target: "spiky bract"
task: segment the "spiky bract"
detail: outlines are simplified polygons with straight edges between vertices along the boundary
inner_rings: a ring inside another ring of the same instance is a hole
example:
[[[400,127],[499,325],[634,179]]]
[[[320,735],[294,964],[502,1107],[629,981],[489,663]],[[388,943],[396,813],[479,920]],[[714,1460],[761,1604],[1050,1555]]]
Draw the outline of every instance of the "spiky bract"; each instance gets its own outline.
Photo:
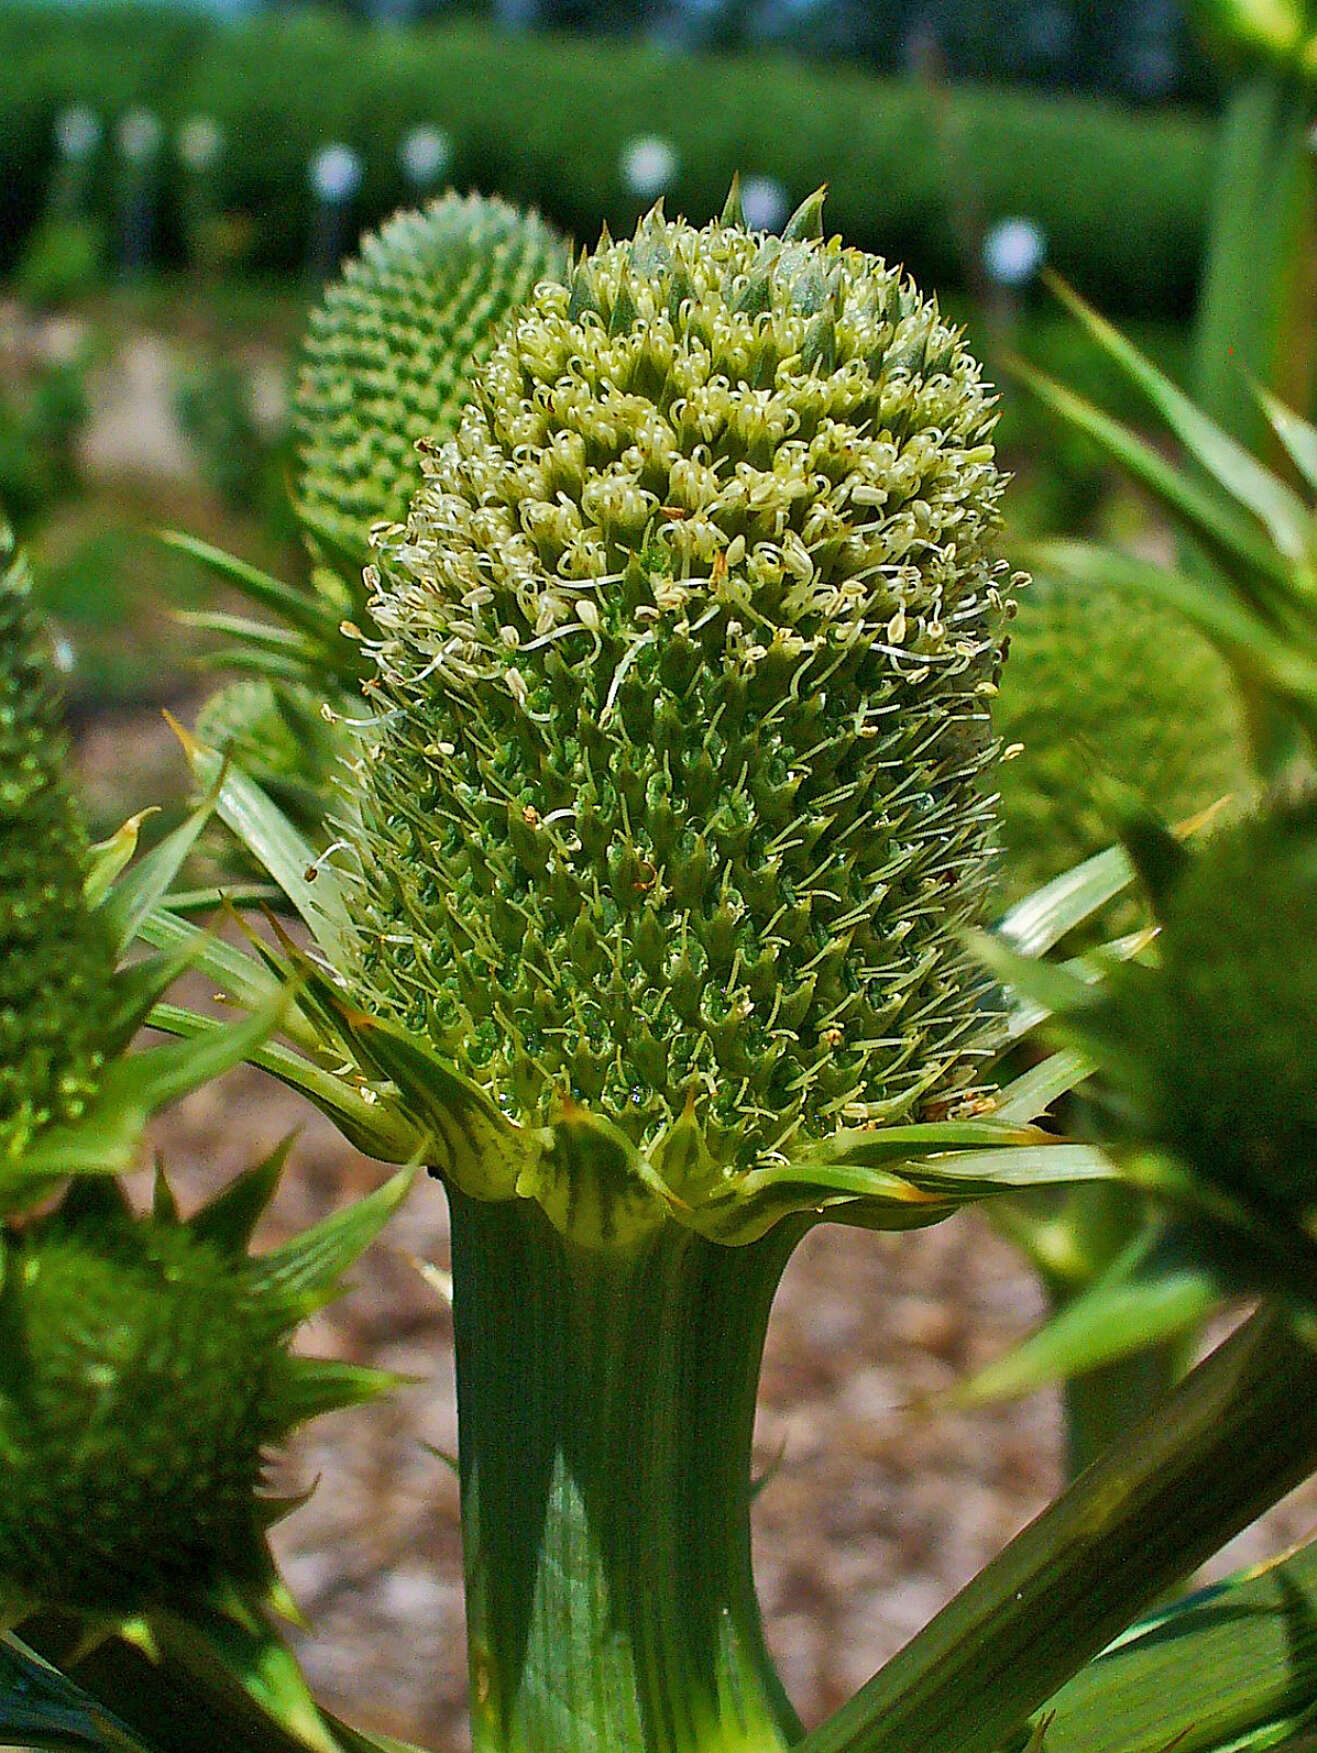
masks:
[[[1069,581],[1035,580],[1021,598],[994,720],[1004,743],[1023,745],[998,771],[1002,818],[1002,884],[1011,902],[1113,843],[1118,834],[1105,796],[1113,780],[1125,798],[1140,801],[1174,823],[1228,795],[1246,796],[1249,790],[1246,737],[1228,669],[1205,640],[1179,616],[1142,596]]]
[[[777,238],[748,232],[734,216],[700,230],[650,214],[631,242],[604,241],[563,286],[543,284],[495,351],[454,439],[431,461],[407,525],[378,536],[381,716],[366,738],[360,781],[367,821],[358,985],[365,998],[425,1033],[516,1116],[531,1121],[567,1092],[647,1144],[694,1100],[716,1159],[744,1163],[833,1129],[905,1112],[923,1092],[967,1077],[985,1030],[981,988],[956,935],[981,904],[991,812],[978,783],[994,749],[986,711],[999,664],[1003,603],[988,543],[998,515],[991,398],[956,333],[896,270],[823,236],[817,199]]]
[[[0,1235],[0,1614],[51,1606],[96,1619],[136,1613],[184,1599],[261,1598],[274,1576],[263,1533],[279,1508],[259,1496],[268,1447],[304,1418],[374,1393],[387,1378],[293,1356],[287,1346],[297,1322],[327,1299],[337,1274],[379,1226],[381,1215],[368,1208],[349,1248],[341,1247],[343,1219],[314,1259],[304,1237],[274,1255],[248,1257],[246,1237],[274,1186],[277,1156],[183,1223],[167,1198],[150,1217],[134,1218],[114,1182],[79,1180],[52,1214]]]
[[[1274,1216],[1317,1206],[1317,986],[1317,806],[1306,804],[1224,828],[1190,859],[1159,902],[1160,968],[1128,967],[1112,973],[1109,993],[1092,1020],[1100,1057],[1109,1061],[1124,1111],[1133,1113],[1136,1132],[1168,1149],[1197,1175]]]
[[[550,225],[495,198],[449,194],[420,211],[401,212],[370,237],[311,317],[295,408],[302,463],[301,496],[307,509],[351,541],[363,545],[372,523],[402,517],[421,477],[416,440],[445,441],[452,433],[467,397],[471,371],[488,356],[501,323],[542,278],[561,278],[567,269],[567,244]]]
[[[56,675],[48,640],[31,605],[29,575],[6,527],[0,522],[0,1161],[18,1154],[36,1128],[77,1115],[94,1085],[113,962],[110,938],[82,895],[87,840],[65,776]]]

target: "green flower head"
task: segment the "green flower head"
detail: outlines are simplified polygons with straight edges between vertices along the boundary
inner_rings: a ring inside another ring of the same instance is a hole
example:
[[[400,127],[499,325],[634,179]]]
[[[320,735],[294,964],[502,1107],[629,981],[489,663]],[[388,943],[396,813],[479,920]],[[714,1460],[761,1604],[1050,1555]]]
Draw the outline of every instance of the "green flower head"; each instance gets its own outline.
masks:
[[[990,705],[1001,657],[1004,577],[991,549],[1000,485],[991,442],[993,399],[957,334],[899,271],[823,236],[817,196],[778,238],[746,230],[736,206],[703,230],[651,213],[630,242],[605,241],[561,284],[541,283],[494,350],[454,436],[430,457],[407,522],[378,534],[373,580],[381,713],[362,741],[356,806],[365,913],[354,978],[361,1001],[427,1038],[511,1117],[534,1125],[571,1097],[645,1148],[693,1108],[714,1161],[741,1166],[833,1132],[906,1114],[925,1095],[971,1082],[990,1019],[959,930],[981,910],[992,826]]]
[[[562,278],[569,258],[565,242],[548,223],[496,199],[448,194],[420,211],[401,212],[368,239],[312,316],[294,410],[302,460],[301,500],[307,512],[346,542],[363,545],[373,522],[402,517],[422,475],[415,443],[444,441],[456,428],[471,371],[488,356],[500,326],[541,278]]]
[[[0,1167],[19,1156],[34,1133],[45,1125],[77,1117],[95,1086],[114,959],[110,937],[83,895],[87,840],[66,779],[56,674],[47,637],[31,604],[29,575],[6,527],[0,522]]]
[[[1096,1035],[1098,1056],[1111,1065],[1111,1081],[1135,1133],[1166,1148],[1204,1182],[1272,1216],[1317,1208],[1317,960],[1317,807],[1306,803],[1240,822],[1216,833],[1198,855],[1186,856],[1158,898],[1160,968],[1126,967],[1113,973],[1108,997],[1077,1025]]]
[[[269,1448],[307,1417],[373,1395],[389,1382],[375,1372],[293,1356],[288,1343],[299,1321],[333,1295],[336,1278],[378,1228],[402,1190],[401,1180],[269,1256],[245,1254],[246,1238],[276,1183],[281,1152],[182,1223],[165,1193],[152,1217],[133,1217],[114,1181],[78,1180],[55,1211],[25,1226],[0,1232],[0,1468],[0,1614],[15,1617],[44,1606],[107,1620],[186,1600],[263,1599],[274,1577],[264,1531],[285,1506],[260,1496]]]

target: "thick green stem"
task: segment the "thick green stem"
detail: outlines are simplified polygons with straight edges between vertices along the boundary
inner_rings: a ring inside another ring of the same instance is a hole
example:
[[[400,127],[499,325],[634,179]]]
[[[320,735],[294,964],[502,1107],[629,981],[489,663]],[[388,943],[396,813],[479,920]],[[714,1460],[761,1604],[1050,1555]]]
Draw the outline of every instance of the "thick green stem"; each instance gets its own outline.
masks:
[[[473,1738],[478,1753],[769,1753],[799,1731],[763,1646],[749,1553],[750,1453],[759,1366],[771,1299],[795,1236],[783,1227],[749,1248],[722,1248],[670,1223],[629,1248],[587,1249],[564,1240],[531,1201],[477,1202],[451,1190],[454,1308]]]

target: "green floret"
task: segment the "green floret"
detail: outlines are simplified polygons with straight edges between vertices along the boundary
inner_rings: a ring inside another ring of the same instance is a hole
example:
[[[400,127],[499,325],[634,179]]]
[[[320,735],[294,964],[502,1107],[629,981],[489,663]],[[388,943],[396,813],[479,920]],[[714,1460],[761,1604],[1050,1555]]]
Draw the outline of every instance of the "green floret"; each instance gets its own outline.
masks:
[[[956,332],[898,271],[822,235],[819,202],[811,200],[780,239],[748,231],[734,212],[700,231],[651,213],[630,242],[604,242],[562,285],[542,283],[494,351],[454,437],[430,458],[406,528],[378,537],[375,599],[382,710],[359,758],[365,920],[355,980],[363,1001],[425,1034],[512,1116],[534,1124],[569,1094],[646,1146],[694,1102],[715,1160],[743,1165],[837,1129],[907,1113],[924,1094],[971,1081],[991,1020],[959,933],[982,909],[993,820],[983,775],[996,753],[987,712],[1001,657],[1004,575],[991,550],[1000,484],[991,441],[994,401]]]
[[[487,358],[501,324],[541,279],[563,277],[569,260],[565,240],[546,222],[496,199],[449,194],[420,211],[400,213],[369,238],[312,316],[295,406],[302,465],[301,496],[305,509],[349,544],[363,546],[374,522],[403,519],[421,475],[416,442],[444,442],[455,430],[473,369]]]
[[[18,1154],[37,1128],[78,1115],[95,1083],[112,969],[112,950],[107,931],[83,898],[86,837],[68,786],[55,670],[48,640],[31,605],[29,574],[6,529],[0,524],[0,1161]]]

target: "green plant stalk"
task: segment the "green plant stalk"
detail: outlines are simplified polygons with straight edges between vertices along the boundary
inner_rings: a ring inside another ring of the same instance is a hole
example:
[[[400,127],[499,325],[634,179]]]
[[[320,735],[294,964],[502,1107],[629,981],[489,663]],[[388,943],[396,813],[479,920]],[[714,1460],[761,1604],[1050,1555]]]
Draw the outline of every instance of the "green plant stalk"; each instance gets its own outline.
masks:
[[[477,1202],[450,1188],[455,1331],[473,1743],[476,1753],[697,1753],[769,1753],[799,1736],[797,1724],[765,1651],[750,1565],[750,1452],[760,1360],[771,1299],[800,1227],[785,1223],[751,1247],[723,1248],[669,1223],[636,1247],[592,1250],[564,1240],[531,1201]]]
[[[1264,69],[1241,80],[1231,96],[1223,123],[1205,270],[1196,323],[1195,399],[1233,436],[1260,454],[1268,446],[1268,428],[1250,387],[1251,378],[1303,412],[1312,406],[1314,354],[1314,250],[1317,245],[1317,175],[1307,137],[1313,114],[1312,95],[1295,77]]]
[[[1093,1465],[828,1722],[800,1743],[800,1753],[990,1753],[1153,1600],[1306,1476],[1317,1460],[1317,1355],[1295,1337],[1283,1318],[1265,1308],[1211,1355],[1159,1406]]]

